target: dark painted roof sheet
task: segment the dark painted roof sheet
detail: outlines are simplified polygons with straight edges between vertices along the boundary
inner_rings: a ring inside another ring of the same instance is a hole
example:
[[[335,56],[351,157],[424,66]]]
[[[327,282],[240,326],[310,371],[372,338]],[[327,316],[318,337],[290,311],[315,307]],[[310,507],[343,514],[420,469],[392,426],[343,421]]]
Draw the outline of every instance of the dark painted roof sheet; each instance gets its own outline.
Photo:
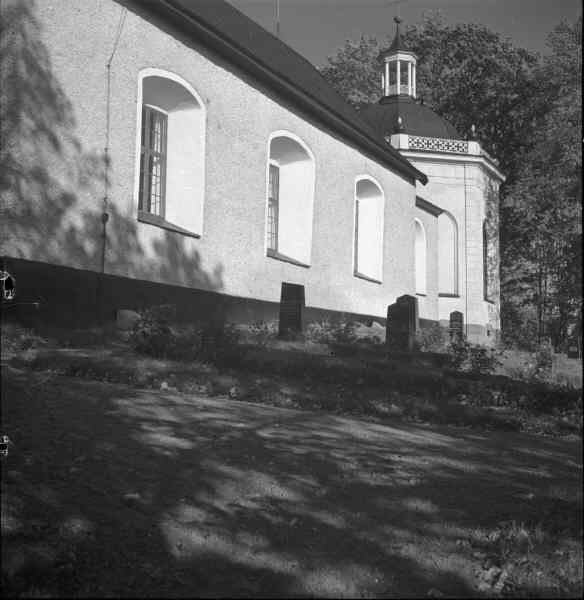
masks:
[[[401,36],[401,31],[400,26],[402,22],[401,17],[394,17],[394,21],[396,24],[396,30],[394,38],[391,45],[387,50],[387,52],[393,52],[402,51],[411,52],[406,46]]]
[[[427,177],[384,141],[383,136],[360,118],[359,113],[336,92],[313,65],[278,38],[264,29],[224,0],[151,0],[146,3],[138,2],[139,8],[154,11],[179,26],[197,42],[207,44],[212,41],[216,48],[233,59],[239,58],[243,69],[252,66],[258,73],[262,70],[269,73],[265,81],[270,85],[274,84],[271,78],[276,77],[296,93],[301,94],[319,107],[323,117],[327,112],[330,117],[329,121],[342,120],[346,125],[338,127],[344,137],[353,137],[352,141],[401,174],[426,183]],[[203,39],[192,23],[197,24],[210,32],[208,39]],[[289,92],[287,99],[293,102],[298,98],[291,97]],[[186,15],[191,21],[179,18]]]
[[[428,107],[417,102],[409,96],[392,96],[383,98],[379,103],[370,105],[360,110],[361,117],[372,127],[386,136],[396,133],[397,118],[401,115],[404,133],[417,136],[451,139],[462,139],[456,128]]]

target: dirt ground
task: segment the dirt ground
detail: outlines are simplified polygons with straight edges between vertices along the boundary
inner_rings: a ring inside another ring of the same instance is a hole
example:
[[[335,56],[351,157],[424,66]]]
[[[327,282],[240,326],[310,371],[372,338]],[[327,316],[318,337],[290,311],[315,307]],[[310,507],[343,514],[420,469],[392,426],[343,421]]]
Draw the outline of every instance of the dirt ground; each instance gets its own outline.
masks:
[[[11,439],[8,456],[2,459],[2,582],[5,595],[99,597],[175,596],[206,597],[394,597],[485,596],[578,597],[582,590],[582,441],[538,438],[523,434],[368,422],[359,419],[259,405],[222,396],[210,398],[190,393],[145,389],[6,366],[2,373],[2,433]]]

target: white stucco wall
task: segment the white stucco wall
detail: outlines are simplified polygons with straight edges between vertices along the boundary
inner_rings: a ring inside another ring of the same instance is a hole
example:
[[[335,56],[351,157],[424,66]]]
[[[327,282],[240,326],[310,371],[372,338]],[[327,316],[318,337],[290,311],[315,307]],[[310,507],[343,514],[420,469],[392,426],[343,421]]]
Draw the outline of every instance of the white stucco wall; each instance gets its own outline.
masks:
[[[469,327],[468,338],[484,341],[484,331],[488,329],[495,331],[500,330],[500,304],[498,279],[492,302],[485,302],[483,284],[483,263],[482,226],[484,218],[492,219],[496,237],[498,230],[498,189],[500,181],[480,162],[473,160],[464,161],[461,157],[442,157],[438,155],[416,158],[415,153],[405,152],[412,164],[427,174],[430,182],[423,188],[418,185],[418,194],[450,214],[456,221],[458,229],[458,297],[438,297],[438,319],[446,323],[452,310],[462,312]],[[497,275],[499,270],[498,242],[496,239],[493,259]],[[435,247],[436,272],[439,272],[440,250],[439,243]],[[426,307],[427,302],[421,300],[421,316],[426,317],[430,312]],[[482,329],[483,333],[478,333],[477,327]]]
[[[93,270],[99,270],[103,197],[107,193],[108,227],[106,273],[219,291],[227,294],[279,302],[282,281],[305,285],[308,306],[385,316],[387,306],[403,293],[414,293],[414,269],[413,220],[415,213],[415,189],[413,185],[262,92],[242,75],[203,48],[188,45],[128,10],[110,67],[109,138],[106,133],[107,64],[114,47],[123,7],[110,0],[98,0],[88,3],[71,0],[45,0],[29,6],[37,28],[28,26],[49,62],[45,75],[56,87],[68,118],[62,120],[56,133],[62,141],[58,155],[46,148],[25,149],[26,144],[41,145],[41,141],[22,141],[22,154],[32,163],[43,152],[43,166],[55,182],[56,190],[30,184],[26,197],[32,209],[28,220],[21,219],[3,248],[10,255]],[[139,73],[146,68],[166,69],[180,77],[198,93],[206,114],[203,213],[200,240],[137,221],[137,111],[139,100]],[[270,134],[283,129],[300,137],[314,156],[315,171],[310,268],[305,268],[266,257],[265,232],[266,206],[266,169]],[[359,174],[367,174],[380,183],[385,199],[382,285],[353,276],[354,181]],[[447,174],[432,184],[432,190],[457,213],[460,194],[451,195]],[[107,137],[109,145],[108,183],[103,182],[103,153]]]

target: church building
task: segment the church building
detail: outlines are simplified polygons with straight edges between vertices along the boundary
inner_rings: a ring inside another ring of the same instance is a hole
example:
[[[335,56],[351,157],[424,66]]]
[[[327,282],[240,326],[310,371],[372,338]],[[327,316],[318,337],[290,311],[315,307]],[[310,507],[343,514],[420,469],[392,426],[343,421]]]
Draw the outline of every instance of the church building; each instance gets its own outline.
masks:
[[[41,319],[77,326],[115,317],[116,310],[174,303],[181,318],[247,322],[297,317],[299,323],[339,317],[384,323],[388,306],[405,293],[417,297],[421,323],[447,323],[452,310],[463,313],[469,339],[491,343],[500,331],[499,308],[498,187],[505,177],[476,139],[467,139],[416,98],[416,56],[403,46],[398,21],[394,43],[380,55],[380,80],[384,95],[379,103],[357,112],[336,93],[313,66],[283,42],[222,0],[87,0],[7,0],[2,3],[2,189],[1,261],[16,281],[19,302],[39,301]]]

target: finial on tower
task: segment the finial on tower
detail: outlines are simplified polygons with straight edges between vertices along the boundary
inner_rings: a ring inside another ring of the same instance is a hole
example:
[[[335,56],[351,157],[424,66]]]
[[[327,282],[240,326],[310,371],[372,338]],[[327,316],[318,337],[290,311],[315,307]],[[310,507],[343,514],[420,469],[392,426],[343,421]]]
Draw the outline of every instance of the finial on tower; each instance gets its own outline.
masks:
[[[401,36],[400,24],[403,22],[402,18],[397,15],[394,17],[394,21],[396,24],[396,29],[394,39],[389,49],[389,51],[403,50],[404,48]]]

